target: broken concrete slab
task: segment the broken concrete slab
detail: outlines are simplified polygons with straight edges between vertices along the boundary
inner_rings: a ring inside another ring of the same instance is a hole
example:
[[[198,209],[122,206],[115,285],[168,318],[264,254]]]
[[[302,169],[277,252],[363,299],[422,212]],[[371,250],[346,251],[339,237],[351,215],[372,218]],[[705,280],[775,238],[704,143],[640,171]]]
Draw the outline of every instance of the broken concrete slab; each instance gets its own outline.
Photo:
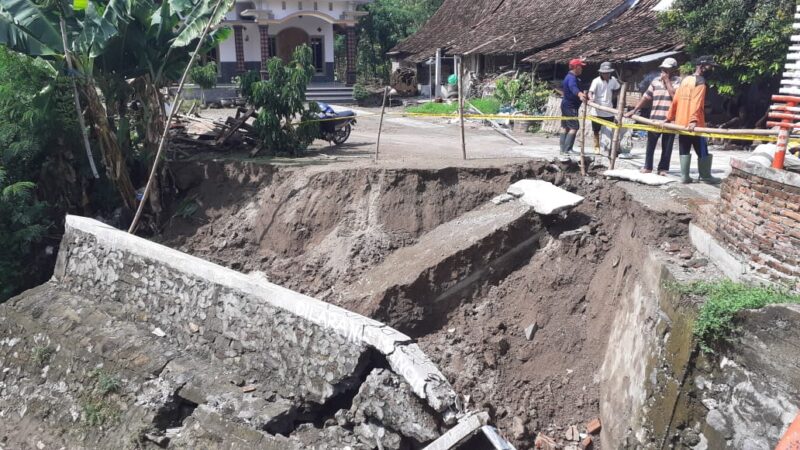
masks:
[[[436,327],[434,317],[444,317],[460,298],[467,296],[484,283],[501,278],[512,272],[525,257],[531,255],[544,235],[536,224],[539,219],[525,203],[514,201],[497,205],[488,203],[434,229],[421,237],[415,245],[402,248],[388,256],[384,261],[369,271],[343,295],[347,300],[346,304],[359,313],[376,318],[405,332],[415,334],[423,327]]]
[[[447,450],[457,448],[457,445],[463,441],[489,422],[489,414],[486,412],[480,412],[467,415],[460,420],[457,425],[444,434],[439,438],[424,448],[424,450]]]
[[[560,188],[548,182],[540,180],[521,180],[511,185],[508,189],[507,193],[517,198],[522,202],[532,207],[537,214],[546,215],[554,215],[571,209],[583,202],[584,198]]]
[[[608,178],[624,180],[652,186],[660,186],[675,182],[675,179],[659,175],[655,173],[642,173],[638,170],[634,169],[616,169],[603,172],[603,176]]]
[[[409,437],[420,443],[426,443],[434,440],[440,436],[439,426],[435,417],[430,414],[423,404],[411,391],[409,386],[399,377],[384,369],[375,369],[367,378],[354,398],[348,415],[355,424],[365,424],[371,422],[380,423],[387,428]]]

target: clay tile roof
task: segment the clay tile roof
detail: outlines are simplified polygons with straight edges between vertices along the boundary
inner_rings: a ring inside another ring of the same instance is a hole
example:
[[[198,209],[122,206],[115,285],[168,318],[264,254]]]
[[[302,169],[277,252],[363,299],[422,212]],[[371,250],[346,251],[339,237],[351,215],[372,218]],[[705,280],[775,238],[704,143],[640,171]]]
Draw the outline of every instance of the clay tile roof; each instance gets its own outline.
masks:
[[[421,62],[433,55],[438,47],[448,53],[465,54],[491,54],[530,53],[562,42],[610,15],[617,14],[627,8],[631,0],[445,0],[442,6],[418,32],[396,46],[392,51],[411,61]]]
[[[640,0],[634,6],[606,24],[594,30],[587,30],[568,40],[555,46],[540,51],[525,59],[526,61],[541,62],[561,61],[573,57],[581,57],[590,63],[599,63],[603,61],[620,62],[659,52],[681,49],[680,39],[673,33],[660,28],[658,21],[657,14],[653,9],[660,0]]]

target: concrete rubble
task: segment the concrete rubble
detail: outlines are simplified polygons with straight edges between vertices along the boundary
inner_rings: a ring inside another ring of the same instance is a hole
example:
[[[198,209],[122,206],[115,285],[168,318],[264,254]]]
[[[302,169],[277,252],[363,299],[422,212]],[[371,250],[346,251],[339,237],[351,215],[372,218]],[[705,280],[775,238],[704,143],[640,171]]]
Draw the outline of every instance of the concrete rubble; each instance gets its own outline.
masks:
[[[511,185],[508,189],[507,193],[517,198],[522,202],[532,207],[536,213],[543,215],[555,215],[569,210],[577,206],[583,202],[584,198],[580,196],[560,188],[548,182],[540,180],[521,180]]]
[[[630,181],[651,186],[661,186],[675,182],[676,180],[668,177],[659,175],[655,173],[642,173],[638,170],[632,169],[617,169],[604,171],[602,175],[608,178]]]
[[[436,367],[408,337],[380,323],[302,295],[161,246],[88,219],[69,216],[53,280],[0,305],[0,440],[5,448],[127,448],[331,449],[422,448],[456,422],[455,393]],[[351,403],[349,410],[333,408]]]

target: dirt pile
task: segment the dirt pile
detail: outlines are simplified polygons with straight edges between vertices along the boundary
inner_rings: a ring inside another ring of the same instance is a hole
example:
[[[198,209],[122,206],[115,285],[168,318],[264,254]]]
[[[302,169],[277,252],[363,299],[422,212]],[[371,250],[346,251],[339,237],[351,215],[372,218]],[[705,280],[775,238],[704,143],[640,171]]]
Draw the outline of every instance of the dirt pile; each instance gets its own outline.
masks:
[[[517,165],[494,169],[388,170],[356,169],[333,171],[320,168],[276,169],[270,166],[190,162],[176,168],[177,187],[183,192],[184,204],[195,204],[200,211],[189,217],[175,216],[163,240],[167,245],[243,272],[262,272],[271,282],[325,300],[339,302],[341,292],[369,268],[379,263],[394,250],[413,244],[422,234],[475,208],[503,191],[515,180],[548,172],[544,163]]]
[[[167,244],[241,271],[261,271],[273,282],[358,311],[362,297],[354,287],[370,269],[384,262],[391,253],[423,241],[425,235],[481,206],[519,178],[542,178],[587,198],[569,217],[531,220],[530,236],[539,234],[534,251],[517,259],[515,270],[479,280],[428,327],[418,327],[415,336],[464,398],[467,407],[489,409],[502,431],[522,448],[531,448],[538,432],[563,441],[568,428],[576,424],[582,433],[586,423],[599,416],[599,369],[607,351],[608,331],[620,291],[638,275],[638,262],[648,246],[688,249],[688,214],[652,212],[633,200],[615,183],[596,178],[581,179],[574,167],[539,162],[492,169],[396,170],[376,169],[326,170],[322,167],[281,170],[207,165],[183,167],[184,191],[202,206],[197,218],[179,219],[166,238]],[[381,309],[370,312],[375,318],[393,318]],[[441,273],[432,271],[431,285],[439,283]],[[392,325],[405,329],[401,316]],[[467,275],[452,267],[455,278]]]
[[[431,355],[460,393],[470,395],[469,406],[491,409],[499,426],[523,448],[530,448],[538,432],[562,440],[570,426],[577,425],[582,433],[586,424],[599,415],[599,370],[606,353],[609,325],[614,318],[618,297],[626,282],[639,276],[636,263],[646,251],[646,245],[656,246],[665,242],[687,248],[688,215],[654,213],[631,201],[620,187],[596,181],[574,187],[588,199],[572,213],[566,221],[552,220],[544,225],[552,239],[530,259],[528,263],[482,295],[462,304],[440,330],[420,338],[420,345]]]

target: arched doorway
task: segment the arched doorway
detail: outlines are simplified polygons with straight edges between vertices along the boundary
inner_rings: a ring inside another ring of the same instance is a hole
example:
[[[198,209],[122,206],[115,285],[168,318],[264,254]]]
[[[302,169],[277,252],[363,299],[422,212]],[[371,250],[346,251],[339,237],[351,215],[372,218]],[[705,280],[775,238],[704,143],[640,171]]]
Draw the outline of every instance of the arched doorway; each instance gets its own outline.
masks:
[[[276,37],[277,56],[285,62],[290,61],[295,48],[302,44],[309,44],[310,41],[309,36],[305,31],[299,28],[294,27],[279,31]]]

